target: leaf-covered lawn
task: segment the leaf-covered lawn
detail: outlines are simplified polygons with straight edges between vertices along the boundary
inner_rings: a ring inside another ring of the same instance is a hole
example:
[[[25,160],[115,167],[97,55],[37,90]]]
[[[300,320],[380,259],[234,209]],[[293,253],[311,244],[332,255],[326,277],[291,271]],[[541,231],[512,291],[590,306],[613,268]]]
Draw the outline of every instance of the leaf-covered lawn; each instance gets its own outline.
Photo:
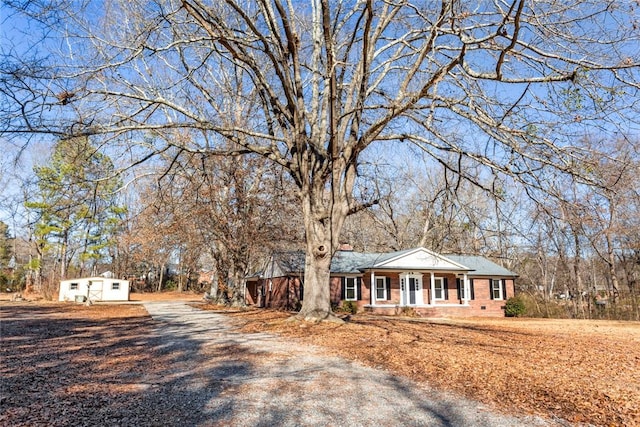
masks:
[[[533,413],[549,417],[560,417],[575,423],[628,426],[640,425],[640,324],[621,322],[516,319],[437,320],[389,318],[354,315],[344,325],[289,322],[290,314],[265,310],[228,312],[246,332],[269,332],[317,346],[326,351],[476,399],[508,413]],[[0,425],[89,425],[98,418],[119,425],[141,421],[176,422],[184,416],[171,397],[141,393],[151,375],[159,375],[176,361],[174,354],[158,352],[151,332],[153,323],[141,305],[85,305],[50,303],[6,303],[0,303]],[[194,306],[216,309],[195,301]]]
[[[572,422],[609,426],[613,425],[626,426],[640,425],[640,323],[535,319],[506,319],[436,320],[385,318],[359,315],[353,316],[343,325],[327,324],[304,324],[286,321],[290,314],[271,311],[247,311],[231,315],[243,321],[245,330],[272,332],[325,348],[328,352],[359,361],[370,366],[384,369],[482,401],[508,413],[534,413],[549,417],[560,417]]]
[[[0,426],[140,425],[168,425],[179,425],[174,418],[183,415],[171,405],[172,396],[160,396],[150,392],[147,378],[163,374],[162,370],[173,363],[172,355],[159,353],[153,334],[153,322],[142,305],[94,305],[90,307],[68,303],[0,303]]]

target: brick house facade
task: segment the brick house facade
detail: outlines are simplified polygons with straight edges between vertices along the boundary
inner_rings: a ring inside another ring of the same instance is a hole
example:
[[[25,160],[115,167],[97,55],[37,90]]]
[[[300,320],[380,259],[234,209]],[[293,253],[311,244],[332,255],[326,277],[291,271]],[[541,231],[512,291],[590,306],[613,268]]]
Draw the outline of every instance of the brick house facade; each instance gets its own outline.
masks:
[[[363,253],[341,250],[336,253],[331,263],[331,304],[339,305],[344,301],[353,301],[358,307],[358,311],[389,315],[402,314],[410,311],[424,317],[449,317],[504,316],[505,300],[514,295],[516,274],[480,256],[440,255],[422,247],[390,253]],[[273,255],[259,277],[247,283],[247,303],[265,307],[281,309],[298,309],[304,297],[304,254],[297,252],[287,252]]]

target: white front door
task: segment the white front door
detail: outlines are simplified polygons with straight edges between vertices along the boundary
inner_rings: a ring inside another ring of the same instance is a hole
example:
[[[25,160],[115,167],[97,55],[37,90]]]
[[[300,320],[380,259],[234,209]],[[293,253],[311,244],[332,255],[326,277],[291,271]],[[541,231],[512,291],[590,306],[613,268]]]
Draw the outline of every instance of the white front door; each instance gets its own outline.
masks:
[[[400,276],[401,292],[401,305],[406,306],[419,305],[423,305],[423,290],[422,275],[413,273],[405,273]]]

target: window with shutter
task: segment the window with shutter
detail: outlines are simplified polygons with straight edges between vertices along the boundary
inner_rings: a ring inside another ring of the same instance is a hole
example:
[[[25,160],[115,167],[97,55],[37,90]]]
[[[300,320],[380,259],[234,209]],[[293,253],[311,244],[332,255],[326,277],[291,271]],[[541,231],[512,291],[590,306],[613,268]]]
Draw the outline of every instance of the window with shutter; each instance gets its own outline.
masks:
[[[499,300],[503,299],[502,288],[502,280],[498,279],[492,279],[491,282],[491,299],[498,300]]]
[[[346,277],[344,280],[345,287],[344,290],[344,299],[347,300],[353,301],[357,300],[358,295],[357,294],[357,286],[358,278],[352,277]]]
[[[456,286],[458,297],[458,299],[464,299],[464,288],[462,280],[460,278],[456,278]]]
[[[443,278],[441,277],[438,277],[434,278],[434,299],[437,300],[445,300],[446,297],[445,292],[445,282]]]
[[[375,279],[375,285],[376,299],[379,300],[387,300],[389,299],[387,293],[387,282],[386,277],[382,276],[376,276]]]

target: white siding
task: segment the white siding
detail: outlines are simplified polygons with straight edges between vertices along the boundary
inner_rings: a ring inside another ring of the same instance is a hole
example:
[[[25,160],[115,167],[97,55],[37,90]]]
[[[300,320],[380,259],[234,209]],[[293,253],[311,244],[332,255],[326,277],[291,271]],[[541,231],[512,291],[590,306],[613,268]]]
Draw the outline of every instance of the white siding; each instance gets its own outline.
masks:
[[[86,297],[90,295],[92,301],[129,301],[129,281],[125,280],[113,279],[101,277],[92,277],[90,278],[83,278],[63,280],[60,284],[59,301],[75,301],[77,295]],[[77,289],[71,289],[73,284],[77,284]],[[89,282],[93,283],[89,288]]]

